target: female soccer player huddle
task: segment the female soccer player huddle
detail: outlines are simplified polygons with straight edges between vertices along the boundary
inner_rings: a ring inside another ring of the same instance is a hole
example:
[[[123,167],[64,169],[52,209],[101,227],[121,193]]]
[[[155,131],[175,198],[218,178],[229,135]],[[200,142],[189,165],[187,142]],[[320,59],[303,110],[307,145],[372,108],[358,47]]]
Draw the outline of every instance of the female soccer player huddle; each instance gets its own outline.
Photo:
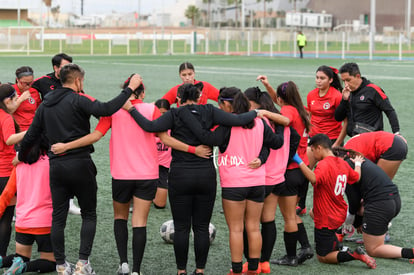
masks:
[[[306,213],[305,200],[309,181],[314,189],[313,208],[310,212],[314,219],[316,256],[319,261],[325,263],[340,263],[355,260],[363,261],[370,269],[377,266],[374,257],[414,259],[413,249],[383,244],[388,223],[400,212],[401,204],[398,189],[392,180],[407,153],[407,144],[402,136],[384,132],[365,133],[354,137],[342,149],[347,122],[335,121],[335,111],[339,104],[345,105],[337,69],[324,65],[316,70],[316,88],[309,93],[306,108],[302,102],[297,85],[292,81],[283,82],[274,89],[265,75],[257,76],[268,92],[252,87],[243,92],[238,87],[224,87],[219,90],[209,83],[195,80],[195,68],[190,62],[180,64],[179,73],[183,83],[172,88],[155,104],[143,102],[146,94],[141,75],[133,74],[123,83],[121,94],[105,104],[83,93],[84,70],[71,62],[56,68],[63,87],[51,91],[41,102],[39,94],[32,86],[33,70],[26,66],[16,70],[16,85],[0,84],[1,143],[0,182],[0,267],[8,268],[5,274],[20,274],[26,272],[49,272],[56,269],[59,275],[78,274],[95,274],[89,260],[96,227],[96,169],[90,157],[93,146],[111,127],[110,156],[114,218],[113,228],[119,260],[118,275],[141,275],[147,236],[147,221],[152,203],[158,209],[165,208],[168,196],[175,229],[174,242],[175,261],[178,275],[187,275],[190,230],[194,233],[195,268],[191,275],[204,275],[210,247],[209,227],[216,198],[217,184],[212,147],[218,146],[218,167],[224,216],[228,227],[231,265],[229,275],[271,273],[271,264],[296,266],[313,257],[314,253],[303,222],[299,215]],[[63,240],[69,201],[72,196],[78,197],[83,220],[79,256],[75,267],[66,260]],[[354,250],[342,250],[337,235],[338,229],[362,226],[361,230],[367,253],[360,247]],[[276,239],[275,216],[278,205],[284,220],[284,242],[286,255],[279,259],[270,260]],[[14,207],[16,210],[16,252],[7,256]],[[132,202],[132,268],[128,262],[128,220]],[[89,118],[91,114],[102,117],[94,132],[89,133]],[[40,259],[30,261],[33,241],[39,246]],[[27,193],[28,176],[37,173],[35,186]],[[207,103],[208,98],[218,102],[219,108]],[[178,108],[169,108],[175,102]],[[20,142],[21,148],[12,146]],[[297,242],[301,248],[297,254]],[[243,253],[247,261],[243,265]],[[349,206],[343,198],[348,197]]]

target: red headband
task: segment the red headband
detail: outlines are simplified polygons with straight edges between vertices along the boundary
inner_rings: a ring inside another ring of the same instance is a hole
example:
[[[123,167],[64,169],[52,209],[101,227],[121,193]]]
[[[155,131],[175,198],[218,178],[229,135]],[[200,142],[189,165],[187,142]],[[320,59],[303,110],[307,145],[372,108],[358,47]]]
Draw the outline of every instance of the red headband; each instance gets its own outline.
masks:
[[[330,66],[330,67],[335,74],[338,74],[339,70],[338,72],[338,69],[335,68]]]

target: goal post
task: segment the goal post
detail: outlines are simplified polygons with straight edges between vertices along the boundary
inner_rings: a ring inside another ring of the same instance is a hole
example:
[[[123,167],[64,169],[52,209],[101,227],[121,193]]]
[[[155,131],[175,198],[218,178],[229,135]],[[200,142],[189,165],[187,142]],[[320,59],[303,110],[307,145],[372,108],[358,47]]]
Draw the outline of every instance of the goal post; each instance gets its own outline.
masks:
[[[0,52],[44,52],[44,27],[38,27],[34,26],[28,27],[0,27]]]

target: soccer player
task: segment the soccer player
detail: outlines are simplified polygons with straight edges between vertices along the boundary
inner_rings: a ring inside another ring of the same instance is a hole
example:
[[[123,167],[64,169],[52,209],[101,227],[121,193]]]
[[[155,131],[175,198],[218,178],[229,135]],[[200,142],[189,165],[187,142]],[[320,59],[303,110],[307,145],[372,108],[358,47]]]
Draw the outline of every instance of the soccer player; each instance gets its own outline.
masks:
[[[64,53],[59,53],[54,56],[51,61],[52,62],[53,72],[50,73],[37,79],[33,82],[31,87],[38,91],[42,99],[46,96],[49,92],[62,87],[60,76],[60,71],[63,66],[70,63],[73,61],[72,57]],[[70,198],[70,204],[69,213],[73,214],[80,215],[80,209],[74,203],[73,198]]]
[[[85,146],[58,156],[49,152],[50,172],[50,185],[53,206],[51,235],[54,255],[56,260],[56,269],[60,275],[64,275],[72,273],[72,267],[66,260],[64,234],[69,205],[69,199],[73,196],[77,197],[81,208],[82,224],[80,235],[79,259],[76,265],[76,270],[74,274],[95,274],[89,261],[96,229],[96,203],[97,197],[96,168],[89,153],[93,152],[93,146]],[[21,143],[21,150],[18,156],[20,161],[26,160],[31,146],[39,137],[42,133],[46,134],[50,144],[61,142],[68,142],[88,134],[90,130],[90,116],[109,116],[116,112],[127,100],[131,94],[141,83],[141,78],[138,74],[133,76],[128,87],[123,90],[120,95],[105,104],[97,100],[94,101],[80,93],[83,89],[85,71],[76,64],[67,64],[60,69],[60,76],[63,86],[57,89],[44,99],[43,103],[38,108],[31,126]]]
[[[352,184],[358,181],[361,177],[361,164],[364,158],[358,155],[353,160],[355,163],[355,171],[342,159],[334,155],[329,137],[324,134],[318,134],[310,139],[309,144],[314,157],[318,162],[314,172],[296,155],[294,159],[298,164],[304,174],[314,187],[313,212],[315,227],[315,240],[317,257],[320,262],[334,264],[355,260],[363,261],[369,268],[376,269],[376,261],[365,253],[361,247],[357,248],[354,252],[350,251],[339,251],[338,240],[335,232],[344,223],[347,213],[347,204],[343,197],[347,184]]]
[[[43,136],[35,141],[28,155],[27,163],[19,163],[13,171],[5,189],[0,197],[0,217],[3,214],[8,204],[17,192],[15,232],[16,246],[15,253],[4,257],[0,257],[0,267],[10,267],[4,274],[21,274],[27,272],[38,272],[42,273],[53,272],[57,266],[53,255],[51,239],[50,235],[52,222],[52,201],[49,183],[49,160],[47,156],[48,144],[47,140]],[[41,258],[30,261],[32,253],[32,246],[35,241]]]
[[[389,177],[392,181],[400,165],[407,155],[408,150],[407,141],[402,136],[383,131],[373,132],[364,133],[355,136],[348,140],[344,147],[347,149],[351,149],[364,155],[368,159],[377,164]]]
[[[164,209],[166,205],[167,201],[168,191],[168,176],[170,165],[172,159],[171,154],[171,147],[168,146],[162,143],[162,142],[157,136],[157,144],[159,163],[159,178],[157,182],[157,191],[155,197],[153,201],[154,207],[157,209]],[[162,115],[170,109],[170,103],[165,99],[159,99],[154,103],[158,108]]]
[[[343,142],[346,135],[346,125],[342,126],[342,122],[336,121],[334,116],[335,110],[340,103],[342,97],[341,94],[342,87],[338,75],[338,69],[324,65],[317,68],[315,82],[317,87],[307,94],[307,109],[310,115],[310,121],[312,126],[309,135],[311,137],[319,133],[326,134],[332,140],[333,147],[343,145]],[[304,188],[301,190],[300,199],[296,210],[298,214],[306,214],[306,197],[309,184],[305,184]],[[313,169],[315,162],[310,151],[310,147],[307,148],[309,163],[309,167]]]
[[[256,160],[264,163],[261,152],[263,147],[278,149],[283,145],[284,136],[283,125],[277,128],[276,133],[261,119],[257,119],[243,127],[218,127],[213,133],[203,129],[198,121],[189,114],[184,121],[204,145],[219,146],[218,162],[220,177],[220,184],[222,188],[222,200],[224,213],[229,230],[229,238],[232,266],[231,275],[242,274],[243,244],[243,231],[246,229],[248,245],[248,268],[245,274],[256,274],[259,266],[262,244],[262,237],[260,231],[260,221],[265,194],[265,181],[266,171],[265,166],[252,166],[252,161]],[[248,99],[237,87],[220,88],[219,105],[222,110],[230,113],[241,114],[249,111],[250,105]]]
[[[219,90],[209,83],[205,81],[199,81],[195,79],[195,69],[192,63],[188,62],[183,62],[179,67],[179,75],[183,83],[175,86],[168,91],[162,98],[168,100],[171,105],[175,103],[179,104],[179,97],[177,96],[177,92],[179,87],[184,84],[193,84],[202,83],[203,86],[198,104],[207,104],[208,99],[213,100],[217,102],[218,100]]]
[[[24,131],[28,129],[33,119],[35,113],[37,109],[41,102],[39,94],[37,90],[31,87],[33,80],[33,69],[28,66],[24,66],[18,68],[15,73],[16,77],[16,82],[13,86],[18,96],[17,104],[17,108],[13,115],[20,128],[20,129]]]
[[[346,193],[349,203],[348,214],[343,227],[352,227],[353,225],[361,231],[363,236],[364,244],[368,254],[373,257],[388,258],[404,258],[409,259],[412,264],[414,257],[414,248],[404,248],[388,244],[384,244],[386,232],[388,231],[388,225],[393,218],[397,216],[401,208],[401,201],[398,188],[383,170],[368,159],[362,163],[362,170],[360,182],[346,187]],[[355,167],[359,164],[349,159],[358,152],[346,148],[345,153],[339,147],[335,153],[340,156],[344,156],[346,161],[351,168]]]
[[[397,115],[388,98],[382,89],[368,80],[364,77],[362,77],[358,66],[356,63],[345,63],[339,70],[340,75],[345,86],[342,92],[342,99],[338,107],[335,111],[335,119],[338,121],[342,121],[346,118],[348,119],[347,134],[351,137],[357,134],[364,132],[378,131],[383,130],[383,111],[387,116],[393,133],[399,133],[400,129],[399,123]]]
[[[261,224],[262,246],[259,267],[256,273],[270,273],[270,259],[276,239],[277,234],[276,230],[275,217],[279,196],[273,192],[277,186],[285,181],[285,174],[290,155],[295,155],[300,138],[292,127],[283,127],[284,143],[282,147],[275,150],[271,149],[265,165],[266,174],[265,181],[265,196],[263,208],[261,216]],[[257,87],[253,87],[247,89],[244,93],[250,101],[251,110],[258,109],[265,109],[275,115],[280,114],[276,108],[272,100],[267,92],[263,92]],[[279,125],[265,116],[265,120],[274,132]],[[245,257],[248,258],[248,243],[245,236],[245,243],[244,247],[245,253]],[[248,271],[248,261],[243,266],[243,272]],[[281,122],[281,119],[288,119],[281,116],[277,117],[276,121]]]
[[[168,194],[175,227],[174,242],[174,249],[177,267],[177,274],[181,275],[186,274],[186,269],[188,256],[190,227],[192,227],[194,234],[194,244],[196,259],[196,269],[194,274],[204,274],[204,270],[210,245],[209,238],[209,225],[214,205],[216,193],[216,172],[212,158],[205,159],[173,149],[168,183],[169,185]],[[171,128],[171,136],[193,146],[201,144],[199,140],[183,122],[180,113],[184,111],[186,116],[192,113],[202,122],[204,129],[209,130],[215,125],[219,124],[228,125],[244,125],[252,121],[258,115],[254,111],[239,115],[229,114],[209,104],[203,105],[198,105],[202,88],[202,83],[195,84],[184,84],[179,88],[180,108],[173,108],[156,120],[150,121],[143,116],[132,106],[124,106],[144,130],[154,132],[166,131]]]
[[[296,266],[313,257],[314,254],[308,239],[306,230],[302,220],[296,213],[296,207],[300,193],[308,183],[303,174],[296,163],[292,162],[287,166],[286,178],[285,182],[278,185],[275,191],[279,197],[278,201],[280,209],[284,219],[284,238],[286,255],[280,259],[272,260],[271,263],[282,265]],[[291,81],[285,82],[279,85],[276,92],[268,81],[268,77],[260,75],[256,78],[262,82],[274,102],[281,106],[281,114],[288,118],[288,123],[284,126],[292,126],[301,137],[297,151],[299,155],[304,161],[307,166],[309,163],[307,156],[307,142],[309,130],[311,125],[306,111],[304,107],[297,87],[295,83]],[[298,241],[302,245],[298,255],[296,253],[296,246]]]
[[[13,169],[12,161],[16,155],[16,152],[13,145],[21,141],[26,132],[25,131],[21,132],[17,123],[11,114],[16,110],[18,97],[14,88],[8,84],[0,84],[0,161],[0,192],[3,192],[9,178]],[[15,207],[15,199],[6,209],[0,221],[0,256],[6,256],[7,250],[11,235],[11,225]]]

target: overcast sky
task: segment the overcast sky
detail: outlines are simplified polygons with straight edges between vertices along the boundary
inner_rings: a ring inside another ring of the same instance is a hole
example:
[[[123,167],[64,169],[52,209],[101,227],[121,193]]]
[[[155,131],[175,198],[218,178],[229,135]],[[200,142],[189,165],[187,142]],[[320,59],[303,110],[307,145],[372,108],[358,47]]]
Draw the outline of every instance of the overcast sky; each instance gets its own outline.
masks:
[[[110,0],[84,0],[84,15],[87,15],[101,13],[110,13],[114,11],[118,13],[122,13],[134,11],[138,11],[139,3],[140,3],[141,14],[148,14],[152,13],[156,9],[160,9],[163,5],[164,7],[176,2],[176,0]],[[52,6],[60,5],[61,9],[61,12],[72,12],[80,15],[81,0],[52,0]]]

